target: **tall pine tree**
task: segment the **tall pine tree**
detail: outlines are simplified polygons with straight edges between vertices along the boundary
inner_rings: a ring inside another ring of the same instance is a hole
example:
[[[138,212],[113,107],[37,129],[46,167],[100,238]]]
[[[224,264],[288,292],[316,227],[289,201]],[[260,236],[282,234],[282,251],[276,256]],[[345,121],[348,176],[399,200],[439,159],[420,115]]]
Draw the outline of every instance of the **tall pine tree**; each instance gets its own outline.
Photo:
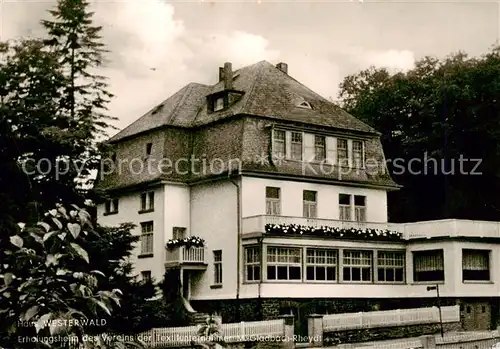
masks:
[[[114,119],[106,114],[106,106],[112,96],[107,90],[106,78],[97,73],[103,66],[104,55],[106,51],[99,35],[101,28],[93,25],[88,2],[76,0],[60,0],[50,13],[52,18],[41,21],[47,32],[44,40],[33,39],[0,44],[0,125],[1,129],[0,144],[4,157],[2,164],[9,164],[16,175],[0,177],[0,183],[4,196],[24,202],[17,211],[26,211],[26,203],[35,202],[40,206],[37,211],[42,212],[60,202],[82,205],[90,187],[89,175],[98,169],[101,153],[97,145]],[[16,186],[8,186],[9,177],[23,179],[22,183]],[[18,192],[21,187],[29,190],[29,195],[21,198]]]
[[[110,122],[116,119],[106,114],[107,109],[106,105],[113,96],[107,89],[106,77],[98,74],[98,69],[103,68],[104,62],[105,48],[100,35],[102,28],[93,24],[93,14],[89,9],[89,1],[81,0],[59,0],[55,9],[49,11],[52,16],[50,20],[43,20],[42,25],[46,28],[48,37],[45,41],[45,45],[58,56],[61,70],[66,80],[61,89],[61,95],[58,112],[59,117],[67,121],[65,125],[70,133],[73,148],[72,153],[65,159],[71,161],[66,179],[78,178],[82,184],[88,188],[91,184],[88,176],[98,169],[101,153],[98,148],[97,143],[102,136],[106,136],[106,130],[111,127]],[[58,183],[51,183],[55,192],[59,194],[58,199],[65,200],[63,188],[60,188]],[[53,132],[58,133],[59,129],[54,127]]]

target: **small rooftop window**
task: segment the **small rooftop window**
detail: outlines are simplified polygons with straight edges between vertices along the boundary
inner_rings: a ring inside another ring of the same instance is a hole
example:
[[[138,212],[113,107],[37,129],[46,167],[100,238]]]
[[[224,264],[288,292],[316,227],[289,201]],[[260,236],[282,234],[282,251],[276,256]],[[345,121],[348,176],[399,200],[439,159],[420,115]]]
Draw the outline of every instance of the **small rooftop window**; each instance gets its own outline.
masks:
[[[306,109],[312,109],[312,108],[309,102],[305,101],[301,102],[298,106],[298,107]]]
[[[159,112],[163,109],[164,105],[165,104],[161,104],[157,106],[157,108],[156,106],[152,112],[153,115],[157,114]]]
[[[215,99],[214,107],[214,111],[218,111],[224,109],[224,98],[222,97]]]
[[[146,154],[147,156],[151,155],[152,149],[152,143],[147,143],[146,146]]]

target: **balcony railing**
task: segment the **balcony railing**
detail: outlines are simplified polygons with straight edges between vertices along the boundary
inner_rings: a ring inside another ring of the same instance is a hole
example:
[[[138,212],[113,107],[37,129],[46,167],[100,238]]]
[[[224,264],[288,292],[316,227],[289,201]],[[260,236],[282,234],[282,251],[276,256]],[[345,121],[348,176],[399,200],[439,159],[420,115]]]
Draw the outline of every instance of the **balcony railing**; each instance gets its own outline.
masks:
[[[328,219],[322,219],[286,216],[257,215],[249,217],[243,218],[242,231],[243,235],[255,233],[264,233],[266,224],[295,224],[304,226],[319,227],[323,226],[335,228],[347,229],[351,228],[362,229],[368,228],[394,231],[402,233],[404,239],[408,239],[438,237],[487,237],[500,238],[500,222],[484,221],[459,220],[451,219],[446,220],[426,221],[411,223],[397,223],[365,222],[347,221]]]
[[[204,247],[194,247],[186,248],[185,246],[181,246],[176,248],[166,250],[166,264],[171,265],[206,265],[206,255]]]

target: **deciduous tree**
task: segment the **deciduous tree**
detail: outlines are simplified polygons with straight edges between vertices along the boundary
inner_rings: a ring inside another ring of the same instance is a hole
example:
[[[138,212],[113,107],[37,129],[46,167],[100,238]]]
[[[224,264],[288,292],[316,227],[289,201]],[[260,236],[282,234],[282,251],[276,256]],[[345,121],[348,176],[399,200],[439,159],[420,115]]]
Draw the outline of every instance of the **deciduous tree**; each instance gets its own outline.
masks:
[[[390,74],[386,69],[371,68],[345,78],[341,85],[340,96],[347,111],[371,125],[382,133],[382,140],[389,168],[396,182],[404,186],[401,191],[389,194],[389,212],[391,221],[411,221],[446,218],[497,220],[500,216],[500,187],[499,183],[500,153],[500,55],[497,48],[487,54],[478,58],[470,58],[462,53],[453,54],[443,60],[427,57],[418,61],[413,69],[405,73]]]

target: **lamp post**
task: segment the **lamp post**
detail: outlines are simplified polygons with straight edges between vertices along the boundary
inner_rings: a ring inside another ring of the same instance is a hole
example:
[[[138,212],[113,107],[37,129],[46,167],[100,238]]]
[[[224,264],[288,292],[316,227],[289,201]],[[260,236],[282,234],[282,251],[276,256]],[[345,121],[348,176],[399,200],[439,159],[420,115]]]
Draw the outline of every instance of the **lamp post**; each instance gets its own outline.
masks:
[[[436,286],[429,286],[427,287],[427,291],[429,291],[436,290],[437,296],[437,303],[439,314],[440,330],[441,336],[443,339],[444,335],[443,324],[442,319],[442,315],[440,301],[439,286],[437,283]]]

